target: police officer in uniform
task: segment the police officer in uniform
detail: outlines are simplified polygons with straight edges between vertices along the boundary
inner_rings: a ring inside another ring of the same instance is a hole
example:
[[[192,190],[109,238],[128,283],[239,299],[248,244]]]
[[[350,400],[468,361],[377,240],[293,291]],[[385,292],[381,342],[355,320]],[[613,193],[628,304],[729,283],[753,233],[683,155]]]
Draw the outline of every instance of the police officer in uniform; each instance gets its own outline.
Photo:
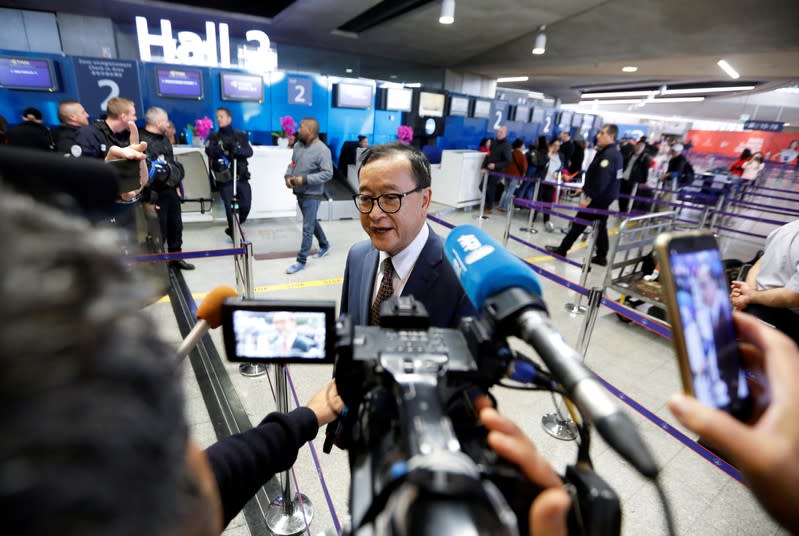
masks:
[[[597,140],[596,144],[597,152],[586,172],[583,192],[585,197],[580,202],[580,208],[586,208],[607,210],[611,203],[616,200],[619,194],[620,182],[624,170],[622,157],[616,145],[617,126],[613,124],[604,125],[597,135]],[[607,255],[609,247],[609,243],[606,225],[607,215],[579,211],[575,217],[579,219],[593,221],[597,229],[596,254],[590,261],[604,267],[607,263]],[[565,256],[573,244],[584,230],[586,226],[572,222],[570,229],[559,246],[545,245],[546,249],[561,256]]]
[[[166,111],[158,107],[152,107],[147,110],[145,117],[146,124],[141,134],[141,141],[147,142],[147,156],[150,161],[149,172],[149,186],[143,191],[143,198],[156,206],[161,230],[161,236],[165,238],[168,252],[180,252],[182,247],[182,235],[181,198],[178,192],[179,186],[185,175],[183,166],[175,160],[172,145],[166,135],[169,121]],[[195,267],[184,260],[170,261],[170,267],[192,271]]]
[[[137,118],[134,104],[131,100],[119,97],[113,97],[107,104],[107,117],[79,129],[76,135],[75,140],[80,149],[78,156],[91,157],[104,159],[111,146],[127,147],[130,143],[130,132],[128,124],[129,120],[135,122]]]
[[[58,110],[59,126],[51,130],[56,152],[65,155],[80,156],[81,152],[80,147],[76,143],[76,137],[79,129],[88,125],[88,119],[89,115],[79,101],[72,100],[64,100],[59,103]]]
[[[246,220],[251,208],[251,190],[249,182],[250,176],[247,159],[253,155],[253,151],[245,132],[234,130],[231,125],[232,117],[230,110],[221,106],[216,111],[216,117],[219,130],[211,133],[205,150],[210,162],[216,184],[224,203],[226,211],[228,226],[225,231],[228,236],[232,236],[233,215],[232,211],[233,189],[233,164],[235,160],[238,178],[237,193],[239,208],[239,221],[243,224]]]

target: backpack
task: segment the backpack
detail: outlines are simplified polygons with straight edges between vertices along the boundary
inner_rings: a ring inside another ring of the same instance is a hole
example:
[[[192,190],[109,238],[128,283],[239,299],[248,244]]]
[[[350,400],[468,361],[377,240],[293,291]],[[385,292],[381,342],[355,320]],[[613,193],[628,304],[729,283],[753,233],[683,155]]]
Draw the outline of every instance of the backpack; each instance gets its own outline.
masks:
[[[684,186],[692,184],[694,180],[695,176],[694,170],[690,162],[686,161],[682,174],[679,178],[678,183],[680,186]]]

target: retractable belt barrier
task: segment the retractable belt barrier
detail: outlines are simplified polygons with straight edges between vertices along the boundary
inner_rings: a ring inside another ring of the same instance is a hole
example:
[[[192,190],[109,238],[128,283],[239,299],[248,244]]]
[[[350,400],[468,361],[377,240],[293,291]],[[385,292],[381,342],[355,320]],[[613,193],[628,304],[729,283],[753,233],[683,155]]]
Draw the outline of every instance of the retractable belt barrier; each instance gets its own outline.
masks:
[[[597,377],[611,393],[657,426],[662,429],[709,462],[733,478],[745,485],[742,475],[736,468],[683,433],[602,378],[597,375]],[[603,297],[600,303],[614,312],[628,319],[632,322],[666,339],[671,341],[671,330],[669,326],[645,316],[640,313],[613,300]],[[591,290],[522,259],[531,269],[541,276],[584,296],[588,296]],[[444,220],[428,214],[428,219],[449,229],[453,229],[455,225]],[[522,244],[531,246],[526,242],[511,234],[510,238]]]
[[[243,255],[247,252],[244,246],[239,248],[227,248],[215,250],[204,250],[188,251],[134,255],[122,257],[124,261],[130,263],[140,263],[167,262],[185,259],[204,258]]]

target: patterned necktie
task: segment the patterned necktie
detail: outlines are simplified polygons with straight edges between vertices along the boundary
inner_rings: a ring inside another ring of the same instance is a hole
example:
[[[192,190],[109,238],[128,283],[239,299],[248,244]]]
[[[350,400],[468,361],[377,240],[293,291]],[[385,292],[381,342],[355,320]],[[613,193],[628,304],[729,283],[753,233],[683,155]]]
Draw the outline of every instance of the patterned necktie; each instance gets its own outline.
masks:
[[[371,307],[369,325],[379,325],[380,311],[380,306],[383,301],[391,297],[394,291],[393,286],[393,265],[390,258],[386,258],[383,262],[383,278],[375,299]]]

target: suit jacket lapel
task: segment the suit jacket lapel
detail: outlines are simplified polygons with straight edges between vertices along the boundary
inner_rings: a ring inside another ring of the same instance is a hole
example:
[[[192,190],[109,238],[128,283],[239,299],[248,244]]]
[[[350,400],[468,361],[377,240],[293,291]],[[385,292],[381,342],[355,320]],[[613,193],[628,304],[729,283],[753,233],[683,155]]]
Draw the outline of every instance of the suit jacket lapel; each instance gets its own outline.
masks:
[[[428,239],[411,273],[410,277],[403,290],[402,296],[407,296],[412,295],[416,298],[419,299],[430,294],[435,283],[439,276],[438,268],[442,260],[443,248],[439,246],[440,242],[440,238],[431,229]]]

